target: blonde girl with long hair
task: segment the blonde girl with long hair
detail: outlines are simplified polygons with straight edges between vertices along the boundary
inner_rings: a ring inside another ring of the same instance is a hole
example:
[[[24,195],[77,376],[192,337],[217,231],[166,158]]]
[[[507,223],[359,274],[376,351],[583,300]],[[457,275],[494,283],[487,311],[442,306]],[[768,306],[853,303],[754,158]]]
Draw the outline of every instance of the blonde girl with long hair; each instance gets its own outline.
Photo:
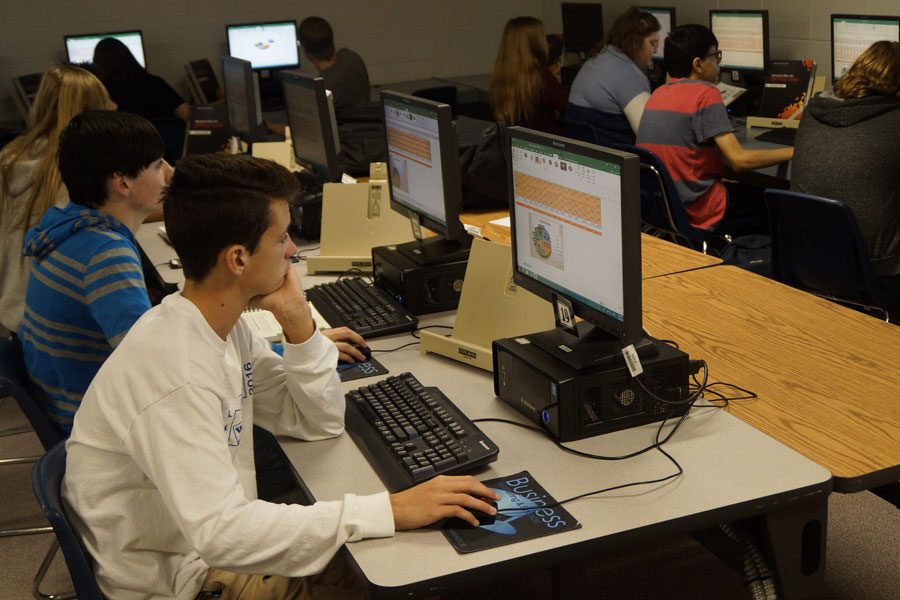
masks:
[[[37,223],[46,211],[56,204],[65,204],[68,198],[56,164],[59,134],[74,116],[86,110],[115,108],[103,84],[91,73],[78,67],[58,66],[50,69],[44,75],[29,116],[30,129],[15,139],[0,151],[0,273],[0,326],[14,332],[21,321],[30,260],[21,255],[25,230]]]
[[[532,17],[524,16],[510,19],[504,28],[491,79],[490,96],[495,118],[510,125],[519,124],[551,133],[560,133],[558,119],[568,102],[568,88],[562,85],[548,69],[548,47],[543,25],[540,20]]]

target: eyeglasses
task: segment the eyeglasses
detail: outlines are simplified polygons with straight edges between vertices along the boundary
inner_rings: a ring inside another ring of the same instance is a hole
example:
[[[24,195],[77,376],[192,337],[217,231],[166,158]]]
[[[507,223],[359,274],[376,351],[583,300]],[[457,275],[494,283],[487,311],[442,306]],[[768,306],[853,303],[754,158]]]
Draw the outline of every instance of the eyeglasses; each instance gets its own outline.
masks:
[[[718,49],[718,51],[702,56],[704,60],[707,58],[711,57],[715,57],[717,63],[721,63],[723,55],[722,51]]]

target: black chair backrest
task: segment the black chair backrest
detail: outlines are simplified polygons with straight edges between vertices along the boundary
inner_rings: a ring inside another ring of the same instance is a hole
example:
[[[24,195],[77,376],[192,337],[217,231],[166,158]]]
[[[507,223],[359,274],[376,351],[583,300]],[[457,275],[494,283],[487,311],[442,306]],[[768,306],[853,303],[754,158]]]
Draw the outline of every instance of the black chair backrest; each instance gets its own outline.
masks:
[[[851,210],[843,202],[784,190],[766,190],[766,199],[769,212],[772,243],[772,265],[775,276],[784,283],[799,288],[847,299],[869,300],[868,252]]]
[[[66,449],[64,441],[51,448],[36,464],[32,474],[32,483],[35,495],[45,515],[53,528],[63,554],[79,600],[103,600],[103,596],[99,588],[94,575],[91,560],[75,531],[68,520],[61,498],[61,485],[66,467]]]
[[[594,144],[600,144],[600,140],[594,127],[588,123],[562,118],[559,121],[564,135],[569,138]]]
[[[456,85],[449,85],[445,86],[437,86],[415,90],[410,95],[450,105],[452,114],[455,117],[457,113],[457,101],[458,91]]]
[[[62,432],[49,419],[39,405],[39,398],[46,398],[46,393],[36,384],[32,382],[26,371],[21,347],[18,342],[7,338],[0,338],[0,396],[11,396],[15,399],[31,425],[45,450],[50,449],[64,439]]]

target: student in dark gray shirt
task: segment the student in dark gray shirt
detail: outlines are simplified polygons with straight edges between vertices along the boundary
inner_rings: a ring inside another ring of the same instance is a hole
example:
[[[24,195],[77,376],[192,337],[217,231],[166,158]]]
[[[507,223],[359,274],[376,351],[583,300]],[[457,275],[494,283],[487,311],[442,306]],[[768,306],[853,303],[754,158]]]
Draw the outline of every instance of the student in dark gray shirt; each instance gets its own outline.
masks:
[[[345,48],[335,51],[333,31],[328,22],[320,17],[308,17],[301,22],[299,33],[301,46],[306,57],[316,68],[325,80],[326,88],[332,91],[336,115],[339,120],[342,112],[369,104],[369,79],[366,67],[361,57],[353,51]]]

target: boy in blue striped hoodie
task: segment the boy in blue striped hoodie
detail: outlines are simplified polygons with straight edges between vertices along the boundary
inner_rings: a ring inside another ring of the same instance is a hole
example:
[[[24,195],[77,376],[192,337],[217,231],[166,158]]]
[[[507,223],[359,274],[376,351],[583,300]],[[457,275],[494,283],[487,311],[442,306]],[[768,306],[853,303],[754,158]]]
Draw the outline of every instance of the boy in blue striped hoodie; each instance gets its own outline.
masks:
[[[162,158],[164,147],[159,134],[147,120],[134,115],[109,111],[89,111],[76,116],[61,134],[58,159],[61,176],[69,193],[70,203],[64,208],[50,208],[39,224],[26,233],[24,253],[35,258],[26,291],[24,319],[19,331],[28,371],[49,395],[50,403],[42,407],[64,434],[70,433],[72,420],[86,390],[97,371],[136,320],[150,308],[134,233],[149,215],[160,210],[163,191],[174,169]]]

